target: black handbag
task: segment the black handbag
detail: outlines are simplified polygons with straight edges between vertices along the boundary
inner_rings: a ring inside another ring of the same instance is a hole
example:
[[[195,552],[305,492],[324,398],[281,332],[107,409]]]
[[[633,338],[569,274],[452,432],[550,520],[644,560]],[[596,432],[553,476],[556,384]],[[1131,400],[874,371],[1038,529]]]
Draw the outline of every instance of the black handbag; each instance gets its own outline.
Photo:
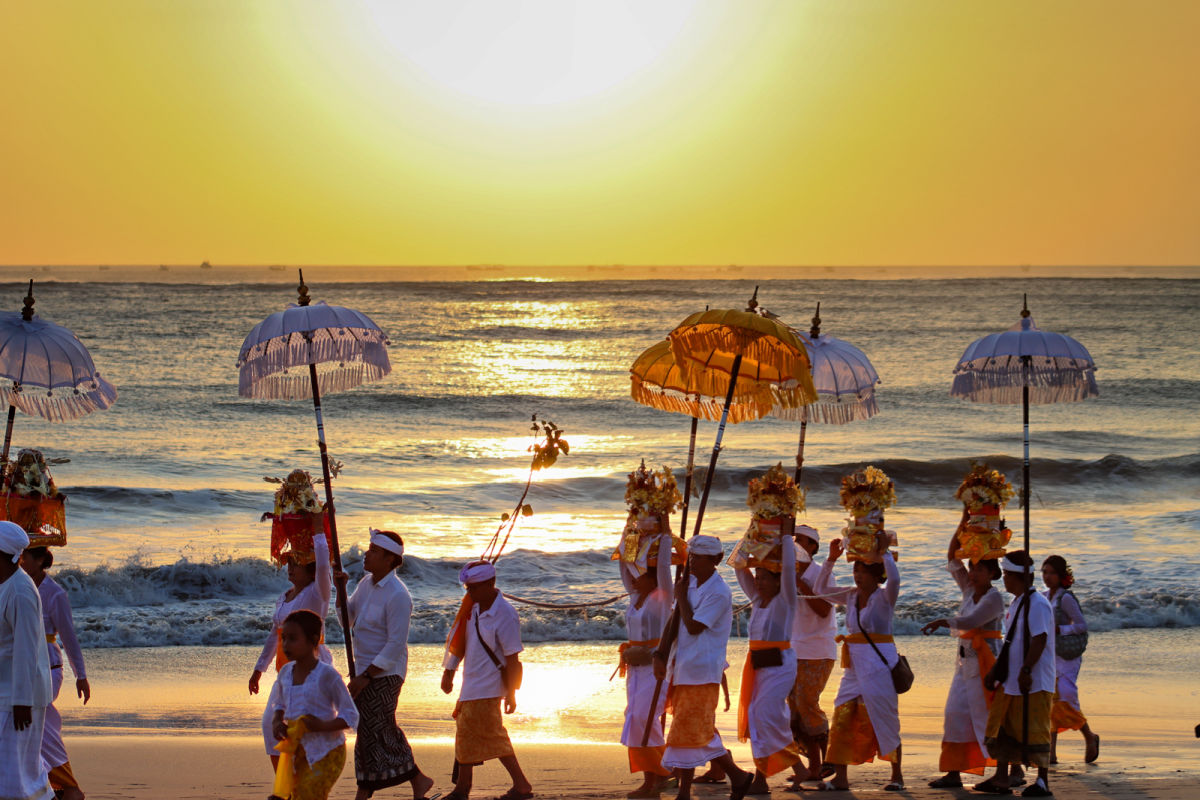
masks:
[[[783,660],[782,651],[779,647],[759,650],[751,650],[749,653],[752,668],[756,670],[768,667],[783,666]]]
[[[905,656],[898,654],[898,662],[890,669],[893,685],[898,695],[906,693],[911,687],[915,679],[914,674]],[[871,639],[868,633],[863,629],[862,634],[886,666],[888,662]]]

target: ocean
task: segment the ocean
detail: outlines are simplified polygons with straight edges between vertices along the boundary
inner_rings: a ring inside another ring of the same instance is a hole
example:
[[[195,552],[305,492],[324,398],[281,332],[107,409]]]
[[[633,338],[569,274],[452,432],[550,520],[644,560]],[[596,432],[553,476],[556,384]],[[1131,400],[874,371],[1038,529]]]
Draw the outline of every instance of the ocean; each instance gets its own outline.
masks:
[[[1075,569],[1076,591],[1093,630],[1200,626],[1200,499],[1200,372],[1196,366],[1200,280],[1027,278],[944,280],[768,280],[759,285],[758,302],[803,331],[820,301],[823,333],[847,340],[868,354],[881,377],[876,418],[843,426],[809,425],[803,485],[808,489],[807,521],[829,539],[844,523],[836,492],[841,475],[869,463],[894,479],[899,499],[887,522],[899,534],[902,583],[896,632],[909,633],[958,606],[955,588],[944,569],[946,545],[960,514],[953,494],[971,459],[985,461],[1021,483],[1021,408],[967,403],[950,397],[951,369],[968,342],[1016,323],[1024,292],[1039,326],[1078,338],[1097,362],[1098,399],[1031,409],[1033,550],[1036,557],[1062,553]],[[557,423],[572,449],[530,489],[534,516],[522,520],[499,566],[501,587],[516,596],[567,604],[608,601],[622,592],[610,554],[625,521],[624,480],[640,461],[684,470],[689,419],[640,406],[629,398],[628,365],[689,314],[707,306],[741,308],[754,290],[754,281],[625,281],[323,282],[318,268],[306,273],[314,299],[359,309],[390,334],[393,371],[384,380],[324,398],[329,451],[346,466],[334,486],[346,570],[357,577],[368,527],[391,528],[405,537],[408,558],[401,575],[414,595],[413,643],[440,642],[462,594],[455,575],[462,561],[478,555],[518,496],[527,471],[530,415]],[[51,423],[18,414],[12,445],[71,460],[52,469],[67,498],[69,545],[58,552],[52,573],[70,594],[81,641],[86,648],[256,645],[267,636],[274,599],[288,583],[266,560],[273,486],[262,480],[298,468],[320,473],[311,403],[243,400],[237,396],[237,353],[252,325],[295,300],[295,289],[282,284],[93,283],[49,282],[35,285],[38,313],[75,331],[120,395],[114,408],[68,423]],[[769,418],[728,427],[703,527],[731,547],[746,525],[745,482],[774,463],[793,463],[799,424]],[[519,606],[528,642],[567,642],[624,638],[622,601],[581,610]],[[0,283],[0,306],[19,311],[26,285]],[[701,422],[697,463],[707,462],[716,424]],[[1006,514],[1017,538],[1022,531],[1015,501]]]

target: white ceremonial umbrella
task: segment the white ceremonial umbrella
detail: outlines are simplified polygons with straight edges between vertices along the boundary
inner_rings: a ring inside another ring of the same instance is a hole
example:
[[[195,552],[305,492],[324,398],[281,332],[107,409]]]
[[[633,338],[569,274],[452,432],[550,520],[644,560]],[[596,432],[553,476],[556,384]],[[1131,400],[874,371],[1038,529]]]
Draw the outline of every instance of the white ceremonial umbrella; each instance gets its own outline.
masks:
[[[333,560],[338,571],[342,569],[321,403],[321,394],[349,389],[369,380],[376,380],[388,374],[391,368],[386,348],[389,342],[386,334],[366,315],[354,310],[321,302],[312,305],[301,271],[298,303],[271,315],[254,327],[243,343],[238,359],[240,397],[257,399],[312,399],[316,420]],[[339,580],[336,586],[338,608],[344,635],[349,673],[355,675],[345,582]]]
[[[807,426],[809,422],[840,425],[873,417],[878,411],[874,388],[880,382],[878,374],[865,354],[859,349],[843,340],[820,333],[820,303],[818,303],[806,344],[812,368],[812,378],[818,401],[810,404],[791,407],[776,405],[770,415],[787,420],[798,420],[801,424],[794,480],[799,486],[802,470]]]
[[[0,312],[0,376],[10,379],[13,385],[0,388],[0,401],[8,405],[8,416],[0,464],[7,466],[16,409],[55,422],[76,419],[94,411],[110,408],[118,397],[116,388],[100,376],[87,349],[69,329],[35,315],[32,280],[21,312]]]
[[[1023,404],[1024,444],[1022,502],[1024,513],[1024,550],[1030,554],[1030,482],[1029,405],[1079,401],[1099,394],[1094,376],[1095,365],[1085,346],[1070,337],[1037,329],[1028,308],[1026,295],[1020,321],[1007,331],[986,336],[969,345],[955,367],[951,395],[973,401],[1001,404]],[[1023,691],[1023,719],[1022,750],[1028,747],[1029,694]],[[1026,652],[1029,645],[1029,601],[1025,601],[1024,645]],[[1032,580],[1032,566],[1026,566],[1027,580]]]

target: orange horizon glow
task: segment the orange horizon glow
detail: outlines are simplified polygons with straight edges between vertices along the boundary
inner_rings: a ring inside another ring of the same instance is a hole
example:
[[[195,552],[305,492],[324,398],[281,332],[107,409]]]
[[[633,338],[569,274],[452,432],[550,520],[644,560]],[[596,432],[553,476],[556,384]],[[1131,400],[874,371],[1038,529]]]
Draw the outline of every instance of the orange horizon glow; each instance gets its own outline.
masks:
[[[660,0],[656,3],[447,0],[443,3],[212,0],[205,3],[70,0],[52,4],[5,3],[0,59],[6,75],[0,143],[5,188],[0,216],[0,265],[186,264],[608,265],[1138,265],[1200,265],[1200,48],[1200,4],[1185,0],[1132,4],[1118,0],[950,4],[936,2],[770,3],[763,0]]]

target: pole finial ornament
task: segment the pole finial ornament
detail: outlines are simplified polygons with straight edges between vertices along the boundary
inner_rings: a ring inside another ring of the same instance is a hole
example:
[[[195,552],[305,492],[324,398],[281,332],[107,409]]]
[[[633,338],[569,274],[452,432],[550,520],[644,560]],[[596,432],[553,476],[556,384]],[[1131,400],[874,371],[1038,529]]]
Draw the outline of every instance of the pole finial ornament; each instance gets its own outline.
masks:
[[[757,292],[759,287],[756,285],[752,296],[748,302],[746,310],[751,312],[755,312],[758,306],[757,296]]]
[[[35,301],[33,295],[33,280],[30,278],[28,292],[24,299],[24,306],[21,313],[24,321],[31,321],[33,317],[34,313],[33,309]]]
[[[298,270],[300,282],[298,289],[298,306],[307,306],[310,304],[310,300],[308,288],[304,282],[302,270]]]
[[[1028,308],[1027,299],[1027,294],[1023,294],[1023,309],[1021,313],[1022,318],[1026,318],[1032,315]]]
[[[810,337],[814,340],[819,338],[820,332],[820,327],[821,319],[819,315],[820,309],[820,302],[818,301],[815,314],[812,320],[812,326],[810,329]]]

